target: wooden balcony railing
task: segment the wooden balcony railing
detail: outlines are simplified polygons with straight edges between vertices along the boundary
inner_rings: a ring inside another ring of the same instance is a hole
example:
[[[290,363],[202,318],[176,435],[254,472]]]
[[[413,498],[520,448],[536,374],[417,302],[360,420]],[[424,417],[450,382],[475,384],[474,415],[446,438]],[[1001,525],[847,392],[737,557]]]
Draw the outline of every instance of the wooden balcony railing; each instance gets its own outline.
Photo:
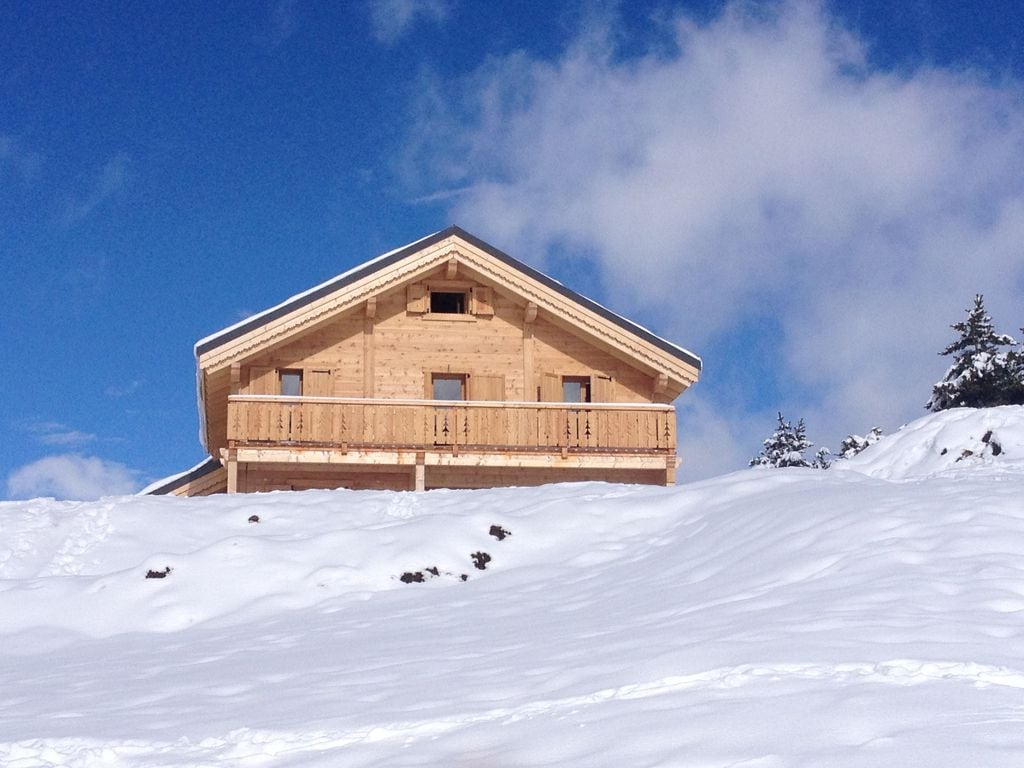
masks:
[[[361,449],[472,450],[523,452],[575,452],[676,453],[675,409],[667,405],[589,403],[570,406],[563,403],[444,401],[231,395],[228,406],[228,439],[238,445],[283,445]]]

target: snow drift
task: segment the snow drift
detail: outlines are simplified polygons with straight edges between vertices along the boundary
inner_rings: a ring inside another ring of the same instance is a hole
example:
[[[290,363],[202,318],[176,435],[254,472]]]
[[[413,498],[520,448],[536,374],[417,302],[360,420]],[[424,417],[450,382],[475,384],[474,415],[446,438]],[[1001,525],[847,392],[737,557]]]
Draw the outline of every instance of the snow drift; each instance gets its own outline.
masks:
[[[833,470],[750,470],[675,489],[587,484],[487,491],[426,493],[306,492],[186,500],[136,497],[80,503],[41,500],[0,504],[0,764],[7,766],[465,766],[868,766],[1018,766],[1024,758],[1020,702],[1024,677],[1024,407],[938,413],[910,425]],[[428,574],[423,583],[405,584],[399,577],[414,570]],[[474,567],[473,553],[490,554],[485,570]],[[495,524],[511,534],[500,540],[489,532]],[[144,577],[170,567],[165,579]]]

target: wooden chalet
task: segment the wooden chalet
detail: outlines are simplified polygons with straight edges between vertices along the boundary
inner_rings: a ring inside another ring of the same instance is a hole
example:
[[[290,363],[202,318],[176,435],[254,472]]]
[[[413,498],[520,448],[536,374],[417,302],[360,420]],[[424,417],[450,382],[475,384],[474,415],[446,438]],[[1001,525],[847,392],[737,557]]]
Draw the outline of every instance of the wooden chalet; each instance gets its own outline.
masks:
[[[199,341],[195,347],[201,438],[210,458],[191,470],[151,486],[148,493],[186,495],[336,487],[393,489],[472,488],[589,480],[671,485],[678,462],[675,413],[670,403],[699,377],[701,359],[610,311],[460,229],[452,227],[370,261],[266,311]]]

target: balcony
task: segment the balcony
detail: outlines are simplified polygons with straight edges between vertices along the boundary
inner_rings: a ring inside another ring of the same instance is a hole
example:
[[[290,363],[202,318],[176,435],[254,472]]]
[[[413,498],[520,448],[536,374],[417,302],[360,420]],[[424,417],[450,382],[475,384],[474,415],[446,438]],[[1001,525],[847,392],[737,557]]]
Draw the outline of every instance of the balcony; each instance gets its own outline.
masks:
[[[229,396],[227,434],[229,445],[237,448],[314,449],[331,452],[414,451],[418,452],[526,454],[595,455],[676,455],[675,409],[667,405],[636,404],[443,401],[241,395]]]

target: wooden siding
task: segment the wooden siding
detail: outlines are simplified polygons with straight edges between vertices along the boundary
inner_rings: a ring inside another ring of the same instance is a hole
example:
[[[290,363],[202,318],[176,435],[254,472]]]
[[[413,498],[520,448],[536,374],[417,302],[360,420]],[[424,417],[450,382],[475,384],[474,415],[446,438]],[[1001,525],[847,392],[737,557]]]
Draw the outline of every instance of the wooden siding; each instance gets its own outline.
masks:
[[[465,449],[520,452],[527,451],[619,452],[675,454],[676,445],[674,408],[661,405],[622,407],[592,404],[570,407],[560,404],[513,402],[506,403],[405,400],[232,396],[229,403],[228,438],[234,445],[334,446],[343,448],[404,449]]]
[[[170,491],[168,495],[183,497],[203,496],[224,493],[227,485],[227,475],[225,467],[220,467],[200,477],[182,484]]]
[[[239,492],[263,492],[279,490],[303,490],[329,488],[344,488],[356,490],[414,490],[414,467],[402,465],[392,467],[377,465],[316,465],[279,462],[243,464],[239,469]],[[596,481],[627,483],[663,484],[666,472],[659,469],[615,469],[593,468],[550,469],[532,468],[527,470],[513,467],[431,466],[426,468],[425,489],[446,488],[472,489],[505,486],[534,486],[548,483]]]

